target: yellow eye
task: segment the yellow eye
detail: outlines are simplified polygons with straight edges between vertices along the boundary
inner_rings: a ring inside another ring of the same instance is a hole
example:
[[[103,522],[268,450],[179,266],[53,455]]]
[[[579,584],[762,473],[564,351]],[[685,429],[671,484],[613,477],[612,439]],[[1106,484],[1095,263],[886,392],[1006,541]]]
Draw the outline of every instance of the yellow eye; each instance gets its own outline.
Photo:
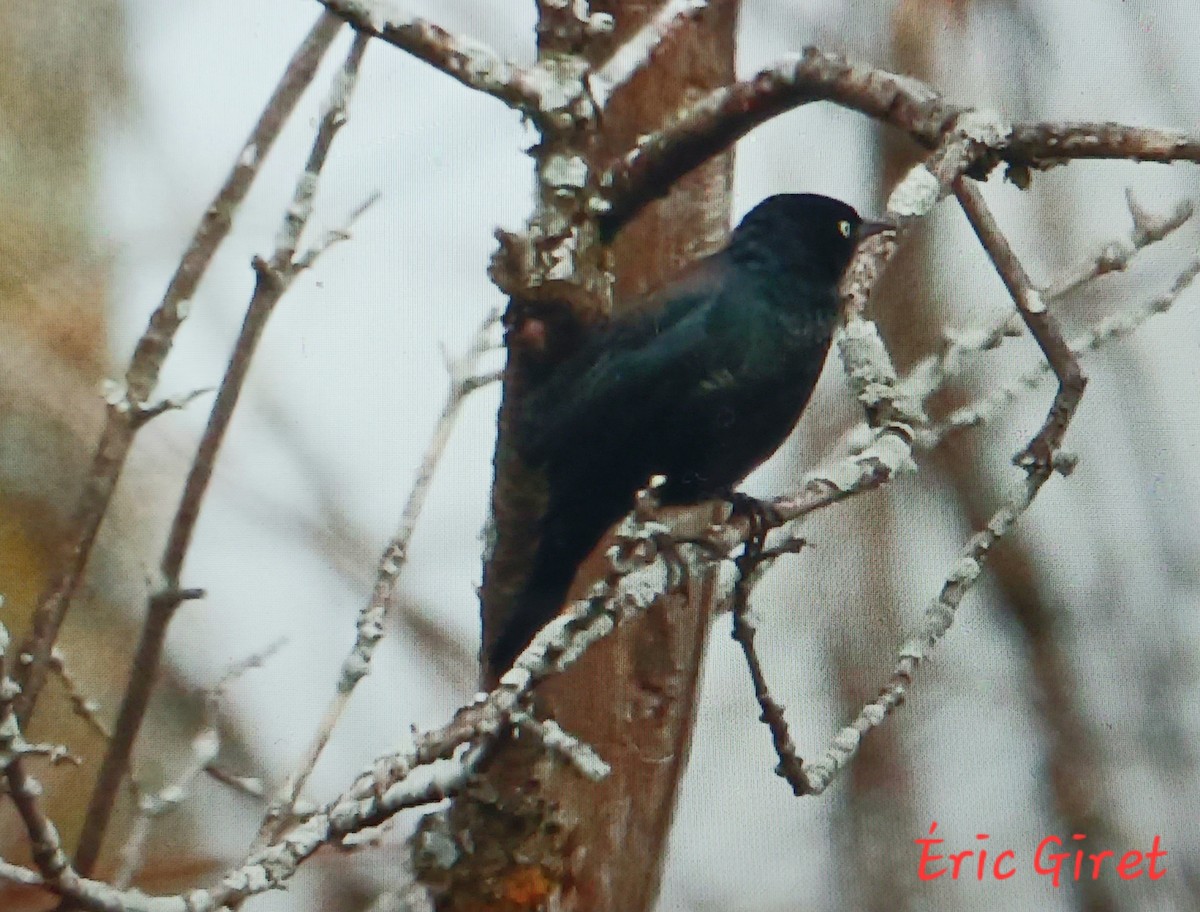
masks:
[[[840,234],[845,238],[850,238],[852,227],[850,222],[847,220],[842,220],[837,223],[837,228]]]

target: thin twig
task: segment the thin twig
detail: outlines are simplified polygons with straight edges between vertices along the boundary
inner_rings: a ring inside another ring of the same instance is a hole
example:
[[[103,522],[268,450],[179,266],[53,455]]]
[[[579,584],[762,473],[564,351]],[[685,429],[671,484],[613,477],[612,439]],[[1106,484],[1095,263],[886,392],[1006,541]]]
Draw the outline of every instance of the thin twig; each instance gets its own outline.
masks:
[[[214,761],[205,767],[204,772],[212,779],[249,798],[260,800],[265,797],[265,786],[263,778],[259,776],[237,774]]]
[[[293,814],[295,803],[342,715],[358,682],[367,675],[375,649],[386,628],[386,621],[394,606],[397,582],[408,557],[408,549],[437,467],[454,428],[461,407],[467,396],[482,385],[477,376],[478,361],[491,347],[491,331],[500,318],[497,310],[487,315],[463,354],[447,361],[450,386],[443,408],[421,461],[396,531],[380,559],[371,598],[358,615],[356,640],[342,664],[335,694],[327,706],[316,731],[299,764],[273,796],[250,851],[257,852],[272,842]]]
[[[657,8],[645,24],[612,54],[608,60],[590,74],[589,83],[593,99],[600,108],[604,108],[614,92],[649,66],[658,50],[667,38],[700,16],[708,6],[707,0],[668,0]]]
[[[46,882],[39,874],[27,868],[0,859],[0,879],[25,886],[43,886]]]
[[[830,748],[817,760],[805,765],[804,775],[811,794],[821,794],[856,755],[863,736],[884,721],[905,699],[919,664],[950,627],[961,600],[981,576],[984,561],[993,547],[1012,527],[1029,506],[1045,478],[1029,472],[1017,493],[995,513],[983,529],[969,540],[960,553],[938,596],[925,612],[919,631],[905,643],[891,677],[876,699],[865,705],[854,720],[834,737]]]
[[[760,712],[760,721],[767,725],[778,761],[775,772],[789,784],[797,797],[807,794],[809,787],[804,772],[803,762],[797,753],[785,716],[785,707],[771,696],[763,667],[755,646],[756,628],[750,614],[750,594],[761,573],[764,555],[760,544],[753,549],[749,543],[745,552],[737,561],[739,576],[734,592],[732,608],[732,636],[742,649]]]
[[[208,387],[166,398],[153,405],[142,408],[137,415],[137,422],[143,424],[169,411],[183,410],[196,399],[213,391],[212,387]]]
[[[827,100],[859,111],[875,119],[900,127],[930,148],[935,147],[963,108],[947,104],[933,88],[907,77],[853,63],[840,56],[808,47],[747,79],[716,90],[678,114],[667,126],[638,140],[637,146],[608,167],[600,182],[605,200],[600,220],[603,231],[611,237],[645,205],[668,192],[677,179],[730,146],[754,128],[788,110],[813,101]]]
[[[30,840],[32,857],[37,870],[46,883],[57,883],[69,866],[69,861],[65,855],[57,829],[45,814],[41,806],[42,786],[26,771],[24,759],[30,746],[25,740],[15,710],[15,698],[20,693],[19,686],[8,674],[6,655],[10,640],[8,629],[0,622],[0,766],[6,782],[8,796],[17,811]]]
[[[556,79],[540,67],[522,67],[502,59],[492,50],[476,40],[457,36],[427,20],[398,11],[393,3],[389,9],[370,0],[318,0],[330,13],[343,19],[362,34],[374,37],[405,51],[469,87],[493,96],[539,121],[550,109]]]
[[[648,203],[666,194],[677,179],[730,146],[758,126],[788,110],[817,101],[828,101],[902,130],[918,144],[932,150],[966,118],[997,123],[1001,127],[987,144],[992,161],[1006,161],[1022,168],[1046,168],[1076,158],[1128,159],[1160,162],[1183,161],[1200,162],[1200,136],[1107,123],[1051,123],[1009,124],[994,113],[949,104],[934,88],[918,80],[854,62],[809,46],[799,55],[788,57],[747,79],[716,90],[678,114],[666,127],[639,139],[637,145],[610,165],[600,180],[604,198],[596,203],[603,232],[611,237]]]
[[[1176,275],[1170,288],[1137,307],[1120,311],[1104,318],[1070,342],[1070,348],[1077,356],[1100,348],[1109,343],[1129,336],[1151,317],[1166,312],[1200,274],[1200,256],[1193,256]],[[1035,389],[1052,371],[1050,365],[1044,361],[989,391],[972,403],[955,410],[942,421],[919,432],[917,443],[923,449],[932,449],[953,432],[978,426],[988,421],[1004,406],[1015,399],[1022,390]]]
[[[540,720],[525,712],[515,712],[510,719],[520,730],[529,732],[535,738],[550,752],[560,757],[573,766],[581,775],[593,782],[602,780],[610,774],[611,768],[590,746],[565,731],[552,719]]]
[[[303,268],[294,261],[300,238],[311,214],[318,180],[336,133],[347,120],[347,108],[368,38],[358,33],[325,103],[313,145],[278,233],[275,251],[270,260],[255,259],[257,281],[234,351],[222,381],[181,495],[160,564],[162,583],[148,601],[147,615],[131,668],[130,680],[121,704],[113,736],[100,767],[79,840],[75,862],[78,872],[86,876],[94,868],[130,756],[153,691],[170,621],[188,591],[180,588],[180,575],[214,467],[258,345],[275,306]]]
[[[218,754],[220,745],[218,733],[215,728],[207,724],[192,740],[192,748],[189,762],[173,781],[154,793],[140,792],[138,796],[137,813],[119,854],[120,864],[111,884],[118,889],[126,889],[142,866],[146,847],[155,821],[175,811],[187,797],[189,790]]]
[[[284,644],[282,639],[232,665],[212,687],[203,692],[204,712],[204,725],[193,738],[190,761],[171,783],[152,793],[137,788],[137,814],[120,853],[120,866],[112,882],[117,889],[126,889],[142,866],[146,847],[154,822],[179,808],[200,776],[212,772],[220,750],[219,720],[221,704],[228,687],[249,670],[260,668]],[[245,785],[238,781],[234,787],[244,791]]]
[[[73,712],[85,721],[89,727],[106,741],[112,737],[110,728],[99,715],[99,704],[85,693],[68,667],[64,655],[58,647],[54,647],[51,652],[49,668],[56,674],[66,690]]]
[[[1078,361],[1063,335],[1056,317],[1050,312],[1042,295],[1034,286],[1000,229],[977,188],[969,180],[960,180],[955,186],[955,193],[972,226],[1010,293],[1022,317],[1059,381],[1059,388],[1042,428],[1016,458],[1017,464],[1045,478],[1054,468],[1053,461],[1088,382]]]
[[[1061,300],[1082,286],[1104,275],[1127,270],[1141,252],[1171,235],[1193,216],[1193,207],[1190,201],[1183,200],[1170,212],[1159,215],[1151,214],[1137,203],[1131,192],[1127,190],[1126,197],[1133,224],[1128,238],[1109,242],[1098,251],[1067,270],[1047,286],[1042,295],[1049,305]],[[924,358],[899,382],[909,396],[925,400],[963,371],[966,355],[995,349],[1007,338],[1019,337],[1023,332],[1023,322],[1014,308],[988,327],[963,331],[945,331],[943,349]]]
[[[178,590],[173,593],[157,594],[151,597],[150,603],[130,669],[130,675],[110,740],[100,765],[87,810],[76,853],[76,869],[82,876],[89,875],[97,862],[105,833],[122,783],[129,769],[129,759],[153,691],[157,683],[157,673],[170,619],[186,594],[193,598],[202,597],[203,592]]]
[[[1170,236],[1192,217],[1193,207],[1189,201],[1182,201],[1170,212],[1154,215],[1141,207],[1128,190],[1126,196],[1133,224],[1128,238],[1111,241],[1098,251],[1067,270],[1047,286],[1043,296],[1048,304],[1058,302],[1084,285],[1106,274],[1127,270],[1141,252]],[[963,330],[943,330],[944,342],[942,349],[921,359],[897,385],[907,400],[922,404],[965,370],[968,356],[995,349],[1007,339],[1022,336],[1025,325],[1014,308],[988,326]],[[1018,390],[1038,382],[1049,367],[1044,361],[1041,366],[983,397],[978,405],[998,407],[1015,396]],[[918,443],[924,450],[936,445],[950,425],[974,426],[960,421],[969,409],[958,409],[952,418],[936,426],[924,425],[917,429]],[[1072,343],[1072,348],[1078,353],[1110,340],[1105,337],[1088,342],[1089,333]],[[844,439],[862,438],[864,429],[861,425],[847,432]],[[1104,336],[1107,320],[1103,320],[1091,330]],[[986,407],[989,414],[996,408]]]
[[[148,326],[136,346],[123,382],[123,395],[110,396],[103,430],[70,525],[70,536],[63,548],[60,566],[34,614],[31,629],[20,650],[26,658],[17,673],[22,692],[17,702],[17,715],[24,723],[29,719],[45,681],[50,653],[82,577],[96,538],[138,428],[144,423],[139,416],[154,389],[177,330],[186,316],[196,290],[220,244],[229,233],[233,217],[258,174],[262,164],[337,33],[341,22],[329,13],[320,16],[287,65],[284,74],[267,103],[228,176],[208,206]]]
[[[1042,168],[1076,159],[1126,159],[1132,161],[1166,163],[1179,161],[1200,162],[1200,137],[1172,131],[1135,127],[1109,122],[1076,122],[1054,123],[1038,122],[1014,124],[1003,149],[1003,159],[1012,163]]]
[[[1081,286],[1103,275],[1125,271],[1137,255],[1147,248],[1165,239],[1193,217],[1194,207],[1190,200],[1181,200],[1169,213],[1153,214],[1138,203],[1131,189],[1126,188],[1126,202],[1133,223],[1128,239],[1107,244],[1095,254],[1083,260],[1076,268],[1067,271],[1047,287],[1044,293],[1048,301],[1064,297]]]
[[[822,792],[856,755],[864,735],[884,721],[905,698],[919,663],[951,626],[961,601],[982,575],[984,563],[997,542],[1011,531],[1017,520],[1027,511],[1053,470],[1068,474],[1075,462],[1061,452],[1061,443],[1087,384],[1075,355],[1066,342],[1039,292],[1035,289],[975,187],[963,179],[955,184],[956,194],[982,244],[1003,279],[1019,311],[1061,385],[1042,428],[1014,460],[1026,473],[1019,490],[993,514],[988,523],[965,544],[936,598],[926,612],[919,632],[904,645],[892,676],[875,700],[867,704],[852,723],[840,731],[823,757],[804,767],[805,784],[814,795]]]

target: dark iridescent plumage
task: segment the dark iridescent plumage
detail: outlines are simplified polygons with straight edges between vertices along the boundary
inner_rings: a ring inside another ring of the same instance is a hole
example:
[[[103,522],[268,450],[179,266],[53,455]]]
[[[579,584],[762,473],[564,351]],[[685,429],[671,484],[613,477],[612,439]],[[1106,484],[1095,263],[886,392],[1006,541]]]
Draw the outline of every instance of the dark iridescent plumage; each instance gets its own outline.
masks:
[[[527,397],[516,439],[524,460],[545,471],[549,497],[533,567],[507,627],[497,637],[489,660],[494,671],[505,669],[539,629],[558,612],[579,564],[612,524],[631,509],[635,493],[655,474],[667,477],[659,493],[664,503],[683,504],[724,496],[780,446],[799,419],[820,374],[839,313],[837,285],[863,232],[861,219],[851,207],[825,196],[792,194],[770,197],[753,209],[733,231],[727,248],[698,263],[655,295],[654,307],[593,333]]]

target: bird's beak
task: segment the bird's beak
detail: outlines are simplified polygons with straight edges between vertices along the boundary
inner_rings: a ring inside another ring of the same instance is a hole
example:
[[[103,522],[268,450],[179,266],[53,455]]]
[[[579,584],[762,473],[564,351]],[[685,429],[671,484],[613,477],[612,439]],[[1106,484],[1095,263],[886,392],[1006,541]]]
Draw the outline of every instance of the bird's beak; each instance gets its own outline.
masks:
[[[857,242],[861,243],[870,237],[881,233],[890,232],[894,232],[898,229],[895,224],[889,221],[870,221],[864,220],[859,224],[857,232]]]

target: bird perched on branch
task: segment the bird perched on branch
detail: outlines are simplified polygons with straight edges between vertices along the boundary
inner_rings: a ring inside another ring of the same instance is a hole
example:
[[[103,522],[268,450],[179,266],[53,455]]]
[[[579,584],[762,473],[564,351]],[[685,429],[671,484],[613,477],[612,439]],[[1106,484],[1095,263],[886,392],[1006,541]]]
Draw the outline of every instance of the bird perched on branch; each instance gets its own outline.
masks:
[[[784,442],[804,410],[823,366],[839,313],[838,283],[861,239],[891,226],[863,221],[853,208],[837,200],[812,194],[786,194],[767,198],[746,215],[723,250],[699,262],[654,294],[653,306],[591,332],[527,394],[516,428],[516,445],[524,460],[544,473],[549,495],[532,568],[507,625],[497,633],[488,659],[496,674],[509,667],[536,632],[559,612],[578,566],[609,528],[632,508],[635,494],[656,474],[667,479],[657,492],[664,504],[690,504],[725,496]]]

